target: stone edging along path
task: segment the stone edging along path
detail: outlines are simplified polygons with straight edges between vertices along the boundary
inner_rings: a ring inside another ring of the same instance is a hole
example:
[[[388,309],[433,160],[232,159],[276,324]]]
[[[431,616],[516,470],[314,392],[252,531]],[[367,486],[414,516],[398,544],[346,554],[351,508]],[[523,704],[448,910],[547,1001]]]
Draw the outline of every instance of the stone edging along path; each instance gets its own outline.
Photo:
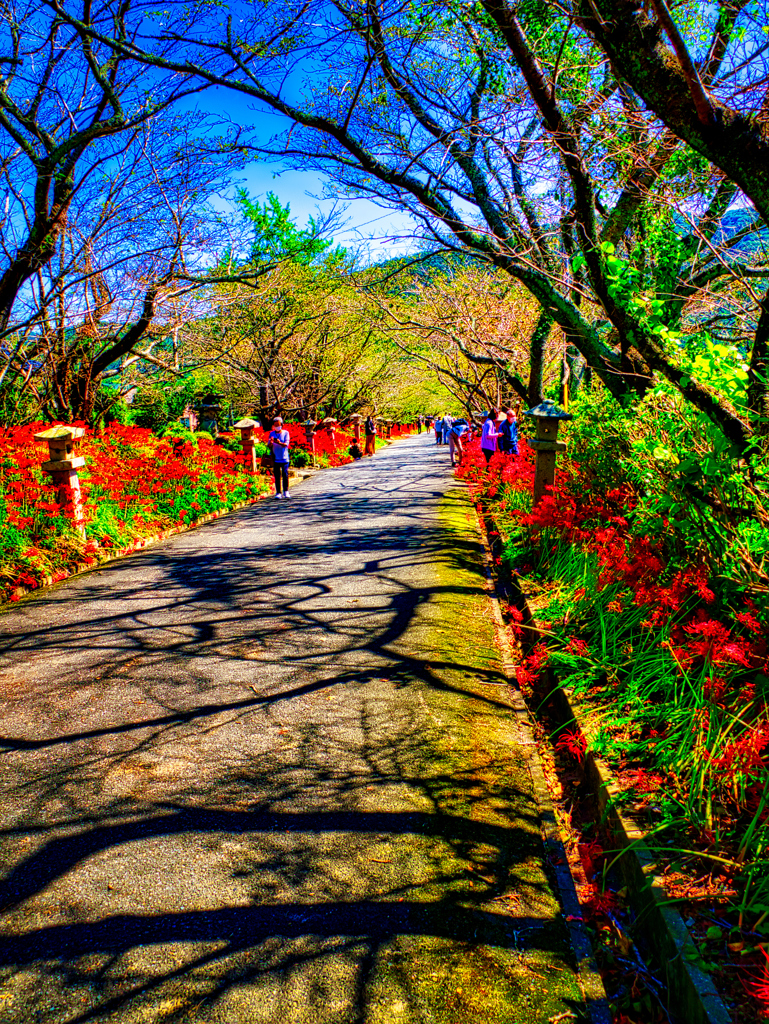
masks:
[[[547,858],[557,886],[565,922],[592,1024],[611,1024],[611,1014],[603,982],[598,969],[592,945],[583,919],[575,882],[540,759],[538,747],[532,729],[530,713],[517,686],[515,676],[515,664],[504,618],[496,591],[493,555],[483,515],[477,516],[479,534],[483,546],[484,566],[488,595],[492,605],[498,646],[512,704],[512,717],[518,736],[517,741],[526,758],[540,815],[542,836]]]
[[[0,601],[0,609],[5,608],[25,596],[46,589],[123,557],[142,551],[175,535],[188,532],[198,527],[271,497],[273,493],[264,493],[246,501],[240,502],[227,509],[204,515],[188,523],[179,525],[141,539],[128,546],[106,550],[98,549],[93,556],[93,561],[76,563],[71,570],[61,575],[43,577],[36,586],[18,585],[4,601]],[[301,471],[292,473],[291,477],[294,487],[309,476],[315,474],[316,470],[311,472]]]
[[[628,893],[635,916],[634,926],[641,934],[659,969],[663,972],[668,992],[668,1009],[674,1008],[673,1019],[688,1024],[732,1024],[732,1019],[711,978],[694,964],[698,950],[680,913],[671,903],[658,873],[656,860],[646,841],[646,834],[622,812],[618,798],[622,792],[615,782],[608,766],[592,749],[593,732],[578,703],[552,677],[550,691],[556,717],[562,726],[576,725],[587,742],[584,765],[587,782],[613,838],[621,851],[615,859]],[[526,632],[525,647],[533,647],[541,637],[540,627],[520,589],[516,586],[512,599],[524,616],[521,626]],[[498,540],[491,550],[504,543],[505,538],[496,522],[487,512],[479,516],[488,537],[491,527],[498,533]]]

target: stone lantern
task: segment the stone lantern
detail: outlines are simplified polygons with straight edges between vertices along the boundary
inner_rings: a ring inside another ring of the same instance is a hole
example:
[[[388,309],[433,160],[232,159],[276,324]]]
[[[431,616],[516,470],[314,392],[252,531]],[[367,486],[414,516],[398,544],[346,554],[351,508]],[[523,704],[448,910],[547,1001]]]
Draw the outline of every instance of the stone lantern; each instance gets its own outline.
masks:
[[[218,421],[218,415],[221,409],[221,405],[218,400],[213,394],[208,394],[201,402],[200,410],[199,429],[210,433],[215,440],[219,432]]]
[[[246,470],[254,474],[256,473],[256,459],[253,434],[253,430],[260,425],[255,420],[248,418],[244,418],[234,424],[234,429],[240,430],[241,436],[241,443],[244,456],[244,462]]]
[[[330,436],[332,447],[335,447],[335,432],[338,424],[338,420],[332,417],[326,417],[321,421],[320,426],[321,428],[326,430]]]
[[[301,424],[304,427],[308,448],[314,465],[315,463],[315,429],[318,423],[311,418],[309,418]]]
[[[58,488],[57,501],[63,506],[71,500],[75,529],[84,541],[86,536],[83,520],[82,499],[78,473],[78,469],[85,465],[85,458],[76,454],[74,450],[75,444],[85,433],[84,428],[64,425],[58,425],[35,435],[35,440],[47,441],[49,449],[49,461],[43,462],[41,469],[50,475],[53,483]]]
[[[349,416],[349,422],[352,424],[354,432],[355,442],[359,444],[361,437],[361,425],[363,421],[363,415],[356,413]]]
[[[531,409],[526,411],[524,415],[535,418],[537,426],[537,436],[530,443],[537,453],[533,499],[534,506],[538,503],[545,493],[547,487],[554,484],[557,452],[566,450],[567,445],[557,439],[560,422],[570,420],[574,417],[557,406],[551,399],[547,399]]]
[[[385,421],[386,427],[386,437],[389,441],[392,438],[393,420],[389,419]]]

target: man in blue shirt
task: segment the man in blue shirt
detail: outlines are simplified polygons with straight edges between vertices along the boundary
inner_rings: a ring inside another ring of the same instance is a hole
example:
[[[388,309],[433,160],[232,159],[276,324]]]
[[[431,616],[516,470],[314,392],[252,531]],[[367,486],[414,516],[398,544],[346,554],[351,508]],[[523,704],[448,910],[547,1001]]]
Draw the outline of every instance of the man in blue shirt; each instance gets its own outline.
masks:
[[[500,450],[508,454],[518,454],[517,412],[512,409],[507,409],[505,419],[500,426],[499,431],[499,440]],[[520,404],[516,408],[520,408]]]
[[[289,487],[289,448],[290,436],[288,430],[283,429],[283,422],[281,417],[276,417],[273,421],[273,428],[268,437],[267,442],[272,452],[274,468],[275,489],[277,499],[290,498]]]

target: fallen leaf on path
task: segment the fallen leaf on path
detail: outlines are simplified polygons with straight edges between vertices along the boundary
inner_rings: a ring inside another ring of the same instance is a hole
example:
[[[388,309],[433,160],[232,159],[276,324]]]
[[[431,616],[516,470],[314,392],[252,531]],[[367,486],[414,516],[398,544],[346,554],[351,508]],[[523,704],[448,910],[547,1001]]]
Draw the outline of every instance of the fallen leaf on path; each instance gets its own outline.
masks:
[[[381,859],[373,858],[368,858],[369,861],[376,863],[392,863],[392,860]]]

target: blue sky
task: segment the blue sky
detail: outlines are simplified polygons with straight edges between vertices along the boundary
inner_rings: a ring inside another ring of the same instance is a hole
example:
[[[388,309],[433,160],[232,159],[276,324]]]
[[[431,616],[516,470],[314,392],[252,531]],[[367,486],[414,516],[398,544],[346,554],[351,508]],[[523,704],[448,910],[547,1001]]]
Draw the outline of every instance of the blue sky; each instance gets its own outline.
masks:
[[[342,204],[336,201],[336,206],[346,226],[335,234],[334,239],[337,244],[360,251],[367,261],[378,262],[414,249],[412,221],[397,211],[381,207],[365,199],[354,199]],[[310,216],[316,216],[319,209],[326,215],[335,207],[335,200],[323,199],[325,179],[314,172],[296,170],[288,165],[255,161],[244,168],[238,176],[238,184],[245,186],[253,199],[262,198],[270,191],[274,192],[283,204],[290,204],[292,216],[299,225],[304,225]],[[255,101],[241,93],[217,88],[198,95],[193,104],[197,109],[220,116],[253,129],[253,133],[266,142],[281,130],[286,121],[268,110],[260,109]]]

